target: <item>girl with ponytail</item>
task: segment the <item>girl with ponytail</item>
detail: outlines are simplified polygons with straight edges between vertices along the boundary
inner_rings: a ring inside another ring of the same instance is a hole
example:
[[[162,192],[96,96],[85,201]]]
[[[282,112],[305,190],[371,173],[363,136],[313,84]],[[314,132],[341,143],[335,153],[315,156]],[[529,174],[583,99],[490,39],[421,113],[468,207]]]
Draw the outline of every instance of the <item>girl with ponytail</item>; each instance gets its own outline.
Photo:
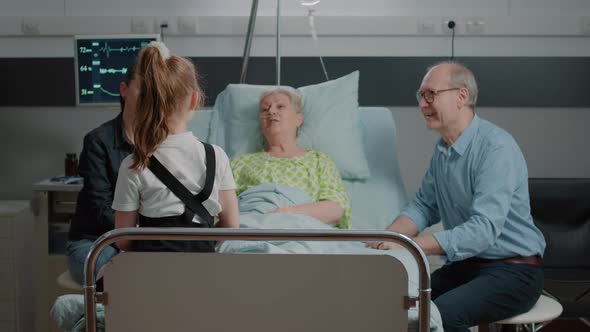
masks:
[[[214,160],[211,164],[206,157],[206,147],[187,128],[187,124],[191,119],[195,110],[203,105],[204,95],[198,84],[196,70],[191,60],[171,54],[164,44],[159,42],[153,42],[139,52],[135,67],[135,72],[139,87],[134,127],[134,152],[123,161],[119,173],[112,206],[115,211],[115,228],[140,226],[179,227],[206,227],[209,218],[190,209],[176,194],[153,173],[151,163],[160,164],[193,195],[197,195],[205,188],[207,168],[214,165],[215,169],[212,188],[208,197],[201,203],[210,216],[214,216],[217,221],[214,227],[239,228],[237,200],[235,192],[236,187],[226,153],[218,146],[213,145],[211,149]],[[196,249],[185,243],[178,245],[179,241],[139,241],[135,243],[152,244],[139,249],[128,241],[117,242],[118,247],[125,250],[131,249],[161,251],[211,251],[200,247]]]

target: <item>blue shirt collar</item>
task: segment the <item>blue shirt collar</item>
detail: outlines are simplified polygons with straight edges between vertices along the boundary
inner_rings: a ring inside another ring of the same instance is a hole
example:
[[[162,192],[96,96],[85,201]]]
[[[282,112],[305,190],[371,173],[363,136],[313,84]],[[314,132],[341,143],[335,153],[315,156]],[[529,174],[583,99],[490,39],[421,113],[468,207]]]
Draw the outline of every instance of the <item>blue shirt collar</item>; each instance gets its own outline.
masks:
[[[480,123],[480,120],[476,113],[471,122],[467,128],[463,132],[456,141],[451,147],[457,154],[462,155],[465,151],[471,142],[476,133]],[[441,138],[438,143],[437,146],[438,149],[443,152],[447,152],[447,146],[443,139]]]

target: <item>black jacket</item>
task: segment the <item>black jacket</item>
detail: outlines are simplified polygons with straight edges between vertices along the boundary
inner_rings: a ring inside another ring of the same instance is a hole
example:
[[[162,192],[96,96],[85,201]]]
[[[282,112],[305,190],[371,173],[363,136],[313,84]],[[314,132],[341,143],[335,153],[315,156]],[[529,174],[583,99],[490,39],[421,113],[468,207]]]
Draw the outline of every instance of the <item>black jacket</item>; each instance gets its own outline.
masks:
[[[120,166],[123,159],[133,152],[133,146],[127,141],[123,126],[122,112],[117,117],[105,123],[88,133],[84,138],[83,149],[80,156],[78,172],[84,179],[84,185],[78,196],[75,214],[71,221],[69,235],[69,240],[87,239],[94,240],[101,235],[114,228],[114,211],[111,207]]]

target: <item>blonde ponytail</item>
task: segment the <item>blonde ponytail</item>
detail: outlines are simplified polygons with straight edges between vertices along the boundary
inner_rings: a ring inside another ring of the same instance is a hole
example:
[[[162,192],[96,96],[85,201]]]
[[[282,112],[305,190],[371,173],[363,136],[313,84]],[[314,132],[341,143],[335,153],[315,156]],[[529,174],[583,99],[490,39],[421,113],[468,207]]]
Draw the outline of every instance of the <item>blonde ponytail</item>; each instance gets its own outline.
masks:
[[[130,168],[139,170],[148,166],[150,158],[161,143],[165,140],[169,133],[169,120],[171,115],[178,111],[185,97],[196,91],[201,102],[204,98],[201,90],[197,82],[197,74],[194,66],[190,60],[174,55],[170,56],[161,51],[161,45],[151,45],[140,50],[135,67],[135,71],[139,86],[139,90],[134,129],[134,144],[133,161]]]

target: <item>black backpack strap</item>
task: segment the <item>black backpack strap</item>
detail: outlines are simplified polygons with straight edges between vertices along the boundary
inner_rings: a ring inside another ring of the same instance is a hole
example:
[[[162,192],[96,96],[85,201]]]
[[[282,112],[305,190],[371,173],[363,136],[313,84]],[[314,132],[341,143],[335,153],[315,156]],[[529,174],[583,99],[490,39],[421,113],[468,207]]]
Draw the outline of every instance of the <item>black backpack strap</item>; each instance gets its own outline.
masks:
[[[206,158],[206,178],[204,187],[199,194],[196,195],[196,198],[201,202],[206,201],[209,197],[212,191],[215,178],[216,166],[216,162],[215,153],[214,149],[212,145],[204,142],[200,142],[204,145]]]
[[[209,227],[213,227],[213,218],[207,210],[198,199],[198,196],[193,195],[180,181],[169,172],[154,155],[151,155],[148,167],[156,177],[172,191],[185,205],[193,213],[189,215],[189,223],[192,219],[192,214],[196,214],[202,218],[206,223],[207,221]],[[207,189],[207,183],[211,182],[210,186],[212,187],[215,173],[215,168],[210,167],[207,164],[207,171],[206,184],[204,190]],[[213,180],[209,180],[210,176],[210,169],[213,169]],[[209,188],[209,194],[207,194],[207,199],[212,191]]]

